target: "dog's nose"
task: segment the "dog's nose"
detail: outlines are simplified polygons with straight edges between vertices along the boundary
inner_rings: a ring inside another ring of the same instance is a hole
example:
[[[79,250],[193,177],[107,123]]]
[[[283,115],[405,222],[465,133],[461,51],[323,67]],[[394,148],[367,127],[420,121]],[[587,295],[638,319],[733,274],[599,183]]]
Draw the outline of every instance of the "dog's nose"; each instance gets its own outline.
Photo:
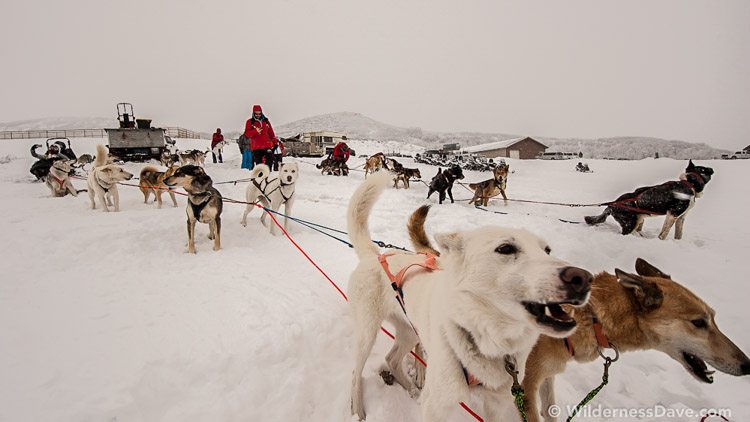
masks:
[[[569,286],[569,288],[577,292],[581,292],[589,290],[594,276],[586,270],[576,267],[564,267],[560,273],[561,280]]]

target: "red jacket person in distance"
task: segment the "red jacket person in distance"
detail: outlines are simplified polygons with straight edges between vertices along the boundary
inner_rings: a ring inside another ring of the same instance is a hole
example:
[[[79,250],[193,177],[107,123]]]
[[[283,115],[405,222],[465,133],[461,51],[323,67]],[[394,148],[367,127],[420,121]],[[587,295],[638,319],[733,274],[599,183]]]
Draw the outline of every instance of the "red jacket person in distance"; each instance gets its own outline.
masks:
[[[259,164],[264,162],[270,166],[273,160],[273,149],[277,141],[272,127],[270,122],[264,114],[260,105],[253,105],[253,116],[247,120],[244,135],[251,140],[252,155],[254,164]]]

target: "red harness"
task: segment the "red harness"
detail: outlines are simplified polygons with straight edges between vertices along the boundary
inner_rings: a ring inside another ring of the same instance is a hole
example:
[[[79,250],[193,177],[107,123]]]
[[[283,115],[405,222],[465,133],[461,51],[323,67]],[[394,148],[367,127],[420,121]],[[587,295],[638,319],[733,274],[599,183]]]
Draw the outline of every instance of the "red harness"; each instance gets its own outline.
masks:
[[[402,287],[405,282],[404,276],[407,270],[414,266],[418,266],[430,271],[436,271],[443,270],[435,265],[435,255],[428,253],[418,252],[422,255],[425,255],[425,263],[413,263],[401,269],[395,277],[390,270],[387,262],[387,258],[395,254],[388,254],[382,254],[378,256],[379,261],[381,264],[391,283],[392,288],[396,291],[398,300],[405,314],[406,312],[404,303]]]
[[[62,189],[64,184],[64,180],[61,180],[55,176],[55,175],[50,172],[49,175],[57,181],[60,185],[60,189]]]

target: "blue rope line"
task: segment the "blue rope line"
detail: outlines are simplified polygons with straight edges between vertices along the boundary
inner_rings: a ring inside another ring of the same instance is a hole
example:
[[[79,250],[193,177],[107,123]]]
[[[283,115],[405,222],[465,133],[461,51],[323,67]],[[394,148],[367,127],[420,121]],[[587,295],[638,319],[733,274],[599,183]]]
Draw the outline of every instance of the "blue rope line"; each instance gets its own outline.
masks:
[[[489,210],[480,206],[475,204],[475,208],[484,211],[493,213],[498,214],[508,215],[509,213],[505,212],[495,211]],[[557,218],[556,218],[558,221],[571,224],[580,224],[582,223],[577,221],[573,221]],[[532,214],[527,213],[524,215],[533,216],[533,214]]]

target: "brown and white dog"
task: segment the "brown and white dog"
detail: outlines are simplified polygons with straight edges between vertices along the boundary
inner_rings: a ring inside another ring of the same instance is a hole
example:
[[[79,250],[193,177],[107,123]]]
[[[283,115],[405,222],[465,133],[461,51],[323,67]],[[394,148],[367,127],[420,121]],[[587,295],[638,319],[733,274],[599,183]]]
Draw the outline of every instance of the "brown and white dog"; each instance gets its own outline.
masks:
[[[201,167],[193,165],[187,165],[178,168],[172,175],[164,179],[164,184],[168,186],[181,186],[188,192],[187,217],[188,245],[188,252],[195,254],[195,226],[198,221],[209,225],[209,233],[208,238],[214,240],[214,251],[220,250],[221,215],[223,206],[220,192],[212,186],[212,180]]]
[[[146,166],[141,170],[139,178],[139,187],[144,196],[144,203],[148,204],[148,200],[151,193],[153,192],[159,210],[162,206],[162,194],[166,189],[172,201],[174,207],[177,207],[177,203],[175,194],[172,190],[167,190],[168,186],[163,182],[167,177],[172,176],[179,167],[175,166],[168,167],[167,172],[162,172],[152,166]]]
[[[69,176],[73,168],[72,164],[75,160],[58,159],[53,161],[48,173],[45,177],[45,183],[50,190],[53,197],[64,197],[69,193],[74,196],[77,196],[79,192],[82,192],[86,190],[76,190],[72,184]]]
[[[508,165],[503,165],[495,168],[493,172],[494,178],[475,184],[469,184],[469,187],[474,190],[474,196],[469,202],[469,204],[473,204],[487,206],[489,199],[498,195],[498,194],[502,195],[505,205],[507,205],[507,198],[505,192],[509,167]]]
[[[345,162],[337,161],[332,158],[325,158],[320,164],[316,164],[316,168],[321,169],[321,175],[327,174],[337,176],[349,176],[349,168]]]
[[[105,212],[109,212],[108,206],[114,206],[114,212],[119,212],[119,193],[117,187],[118,182],[132,179],[133,175],[115,164],[107,164],[109,157],[106,148],[102,145],[96,145],[97,152],[94,167],[88,174],[87,181],[88,189],[88,193],[91,203],[91,209],[95,209],[95,197],[98,197]]]
[[[193,149],[194,150],[179,151],[177,154],[179,158],[181,165],[184,166],[188,164],[198,165],[201,166],[205,166],[205,158],[206,152],[201,150]]]
[[[523,387],[525,391],[525,408],[528,422],[539,421],[537,397],[541,395],[541,413],[547,422],[557,420],[547,412],[555,403],[554,388],[555,376],[564,371],[568,362],[574,360],[581,363],[593,361],[599,357],[594,322],[595,315],[608,342],[614,344],[620,352],[651,349],[663,352],[679,363],[700,382],[713,383],[713,371],[708,369],[706,362],[721,372],[736,376],[750,375],[750,360],[736,345],[719,330],[714,318],[715,311],[696,295],[647,262],[639,258],[636,262],[636,275],[616,269],[614,275],[604,272],[597,274],[591,288],[591,298],[588,304],[574,310],[578,328],[565,342],[559,338],[540,336],[527,361]]]
[[[378,171],[383,168],[387,168],[387,164],[385,156],[381,153],[379,153],[367,158],[364,167],[365,174],[365,178],[367,178],[368,173],[374,173]]]
[[[362,395],[362,374],[381,324],[386,319],[396,327],[395,343],[386,357],[386,363],[393,379],[415,396],[417,389],[403,370],[403,357],[420,342],[430,358],[422,394],[422,420],[436,422],[450,419],[452,410],[457,409],[460,402],[468,402],[472,391],[484,395],[484,419],[490,421],[508,421],[518,415],[509,392],[512,381],[504,366],[510,362],[522,369],[528,354],[540,333],[558,337],[570,335],[575,328],[575,320],[562,311],[561,304],[584,304],[588,298],[591,273],[549,256],[550,249],[544,240],[525,230],[491,227],[434,236],[443,254],[438,258],[402,251],[382,255],[372,241],[368,227],[368,218],[375,202],[391,179],[390,173],[381,172],[367,179],[353,195],[348,208],[348,232],[359,262],[351,276],[348,287],[349,304],[353,322],[355,363],[352,381],[352,413],[365,420],[365,408]],[[403,308],[397,299],[389,277],[409,265],[432,264],[434,272],[419,268],[406,273],[407,281],[400,285],[399,295],[403,301]],[[466,374],[470,374],[483,385],[470,387]]]

